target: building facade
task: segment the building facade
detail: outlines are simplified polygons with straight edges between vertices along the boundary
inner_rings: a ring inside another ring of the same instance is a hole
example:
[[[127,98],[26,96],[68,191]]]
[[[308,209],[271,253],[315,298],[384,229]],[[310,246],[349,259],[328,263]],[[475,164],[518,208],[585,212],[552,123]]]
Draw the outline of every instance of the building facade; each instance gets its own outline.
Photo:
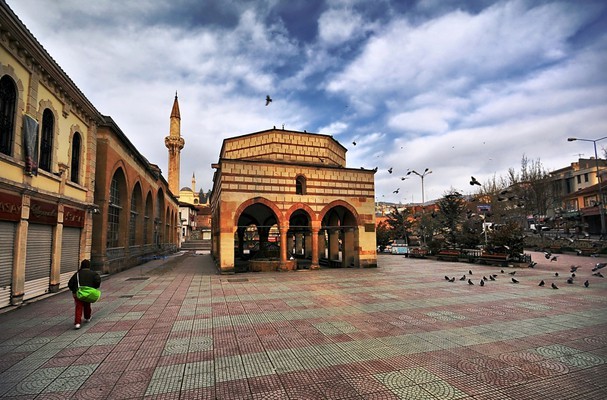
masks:
[[[254,251],[275,260],[280,269],[296,269],[298,259],[309,260],[310,268],[318,268],[320,260],[325,260],[332,265],[348,267],[376,267],[376,253],[374,199],[374,170],[346,168],[346,149],[329,135],[272,129],[224,140],[218,163],[214,164],[215,171],[210,202],[212,215],[212,252],[222,273],[233,273],[238,260],[247,258]]]
[[[72,274],[78,269],[80,260],[91,256],[92,214],[95,209],[93,194],[95,176],[96,132],[100,114],[19,20],[4,1],[0,2],[0,307],[19,304],[26,300],[65,287]]]
[[[152,256],[175,251],[179,243],[179,208],[178,201],[169,189],[167,181],[162,177],[160,169],[155,165],[149,163],[138,151],[111,118],[106,116],[97,129],[97,141],[95,185],[95,202],[101,211],[93,216],[93,226],[96,233],[93,237],[91,261],[93,268],[108,273],[116,272],[133,266]]]

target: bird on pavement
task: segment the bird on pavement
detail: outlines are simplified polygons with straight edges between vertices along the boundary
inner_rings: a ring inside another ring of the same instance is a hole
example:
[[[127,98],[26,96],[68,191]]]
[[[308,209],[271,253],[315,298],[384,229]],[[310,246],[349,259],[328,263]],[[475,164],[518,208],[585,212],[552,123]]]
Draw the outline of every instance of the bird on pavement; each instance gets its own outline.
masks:
[[[485,282],[484,284],[484,280],[481,279],[480,282],[480,286],[484,286]]]
[[[556,261],[558,260],[558,256],[551,256],[553,257],[549,260],[552,262],[552,261]]]
[[[484,281],[488,281],[487,280],[486,276],[483,276],[482,280]]]
[[[519,281],[514,278],[511,278],[512,283],[519,283]]]
[[[544,255],[546,259],[551,259],[549,258],[553,255],[549,252],[544,252]]]
[[[589,282],[587,279],[584,283],[584,285],[586,288],[589,287]]]
[[[467,280],[466,279],[466,276],[464,275],[458,280],[463,281]]]
[[[568,284],[572,284],[574,283],[573,278],[568,278],[567,281]]]
[[[445,275],[445,277],[444,275],[445,280],[449,280],[450,278],[449,277]]]
[[[558,271],[557,273],[556,271],[554,275],[556,276],[554,277],[556,277],[560,276],[559,275]]]
[[[508,273],[511,275],[515,275],[516,273],[516,271],[513,271]]]
[[[266,97],[266,104],[264,105],[268,106],[272,101],[271,97],[268,94]]]
[[[541,280],[539,284],[537,285],[540,286],[544,286],[545,284],[544,280]]]
[[[470,280],[472,279],[468,279],[468,284],[470,285],[474,285],[474,283]]]
[[[571,265],[570,268],[570,272],[572,272],[572,273],[577,271],[580,267],[581,266],[577,266]]]
[[[576,274],[575,273],[571,273],[571,276],[572,278],[576,276]]]
[[[596,276],[603,278],[604,277],[601,272],[596,272],[591,275]]]
[[[534,268],[537,264],[537,262],[532,261],[529,265],[530,268]]]
[[[472,271],[470,270],[469,269],[469,274],[472,275]]]
[[[449,282],[454,282],[455,281],[455,277],[451,277],[453,278],[449,279]]]
[[[558,289],[557,284],[556,286],[553,282],[551,285],[552,289]]]
[[[495,281],[496,279],[492,276],[494,275],[490,275],[490,277],[489,277],[491,281]]]

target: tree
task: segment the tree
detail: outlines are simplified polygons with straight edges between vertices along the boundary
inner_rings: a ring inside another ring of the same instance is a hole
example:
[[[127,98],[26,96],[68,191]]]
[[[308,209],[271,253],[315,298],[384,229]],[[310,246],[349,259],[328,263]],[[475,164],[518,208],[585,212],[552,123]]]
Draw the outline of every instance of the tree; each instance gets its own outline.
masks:
[[[458,233],[461,231],[461,225],[466,207],[466,202],[461,194],[452,188],[444,197],[439,200],[437,204],[438,208],[438,215],[443,227],[443,232],[453,246],[457,244]]]
[[[411,233],[412,227],[412,220],[410,210],[404,207],[400,212],[397,207],[393,205],[391,212],[387,216],[387,220],[385,221],[391,230],[391,235],[392,239],[404,239],[408,241]]]
[[[381,252],[386,246],[390,244],[391,240],[391,229],[388,224],[384,220],[377,225],[376,230],[376,242],[379,247]]]

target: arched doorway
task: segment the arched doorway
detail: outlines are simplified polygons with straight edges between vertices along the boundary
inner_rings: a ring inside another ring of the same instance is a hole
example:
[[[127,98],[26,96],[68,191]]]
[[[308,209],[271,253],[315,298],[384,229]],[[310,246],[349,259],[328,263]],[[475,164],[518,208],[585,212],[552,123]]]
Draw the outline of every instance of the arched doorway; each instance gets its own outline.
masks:
[[[308,269],[312,261],[312,240],[311,217],[308,212],[302,209],[297,209],[289,216],[289,229],[287,233],[287,240],[288,248],[287,250],[292,258],[296,260],[298,269]]]
[[[251,270],[249,260],[271,260],[280,261],[280,234],[279,219],[275,212],[268,206],[262,203],[255,203],[246,207],[239,215],[237,221],[237,227],[234,238],[235,242],[234,250],[235,272],[243,272]]]
[[[338,267],[359,267],[358,240],[358,228],[357,217],[349,208],[344,205],[335,205],[329,207],[327,211],[325,212],[321,222],[321,233],[319,237],[319,249],[321,253],[321,257],[325,258],[329,266]]]

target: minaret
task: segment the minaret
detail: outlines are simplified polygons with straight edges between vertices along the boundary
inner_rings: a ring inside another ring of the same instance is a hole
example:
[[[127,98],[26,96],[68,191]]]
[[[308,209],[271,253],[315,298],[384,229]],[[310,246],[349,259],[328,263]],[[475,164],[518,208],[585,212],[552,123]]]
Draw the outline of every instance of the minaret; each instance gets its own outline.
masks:
[[[169,136],[165,137],[165,146],[169,149],[168,172],[168,179],[169,189],[174,196],[179,196],[180,159],[180,152],[183,148],[185,143],[184,139],[180,135],[180,114],[177,93],[176,92],[173,106],[170,117],[170,132]]]
[[[195,185],[196,187],[196,182],[195,175],[193,172],[191,183],[192,187],[191,185],[192,192],[196,193]]]

